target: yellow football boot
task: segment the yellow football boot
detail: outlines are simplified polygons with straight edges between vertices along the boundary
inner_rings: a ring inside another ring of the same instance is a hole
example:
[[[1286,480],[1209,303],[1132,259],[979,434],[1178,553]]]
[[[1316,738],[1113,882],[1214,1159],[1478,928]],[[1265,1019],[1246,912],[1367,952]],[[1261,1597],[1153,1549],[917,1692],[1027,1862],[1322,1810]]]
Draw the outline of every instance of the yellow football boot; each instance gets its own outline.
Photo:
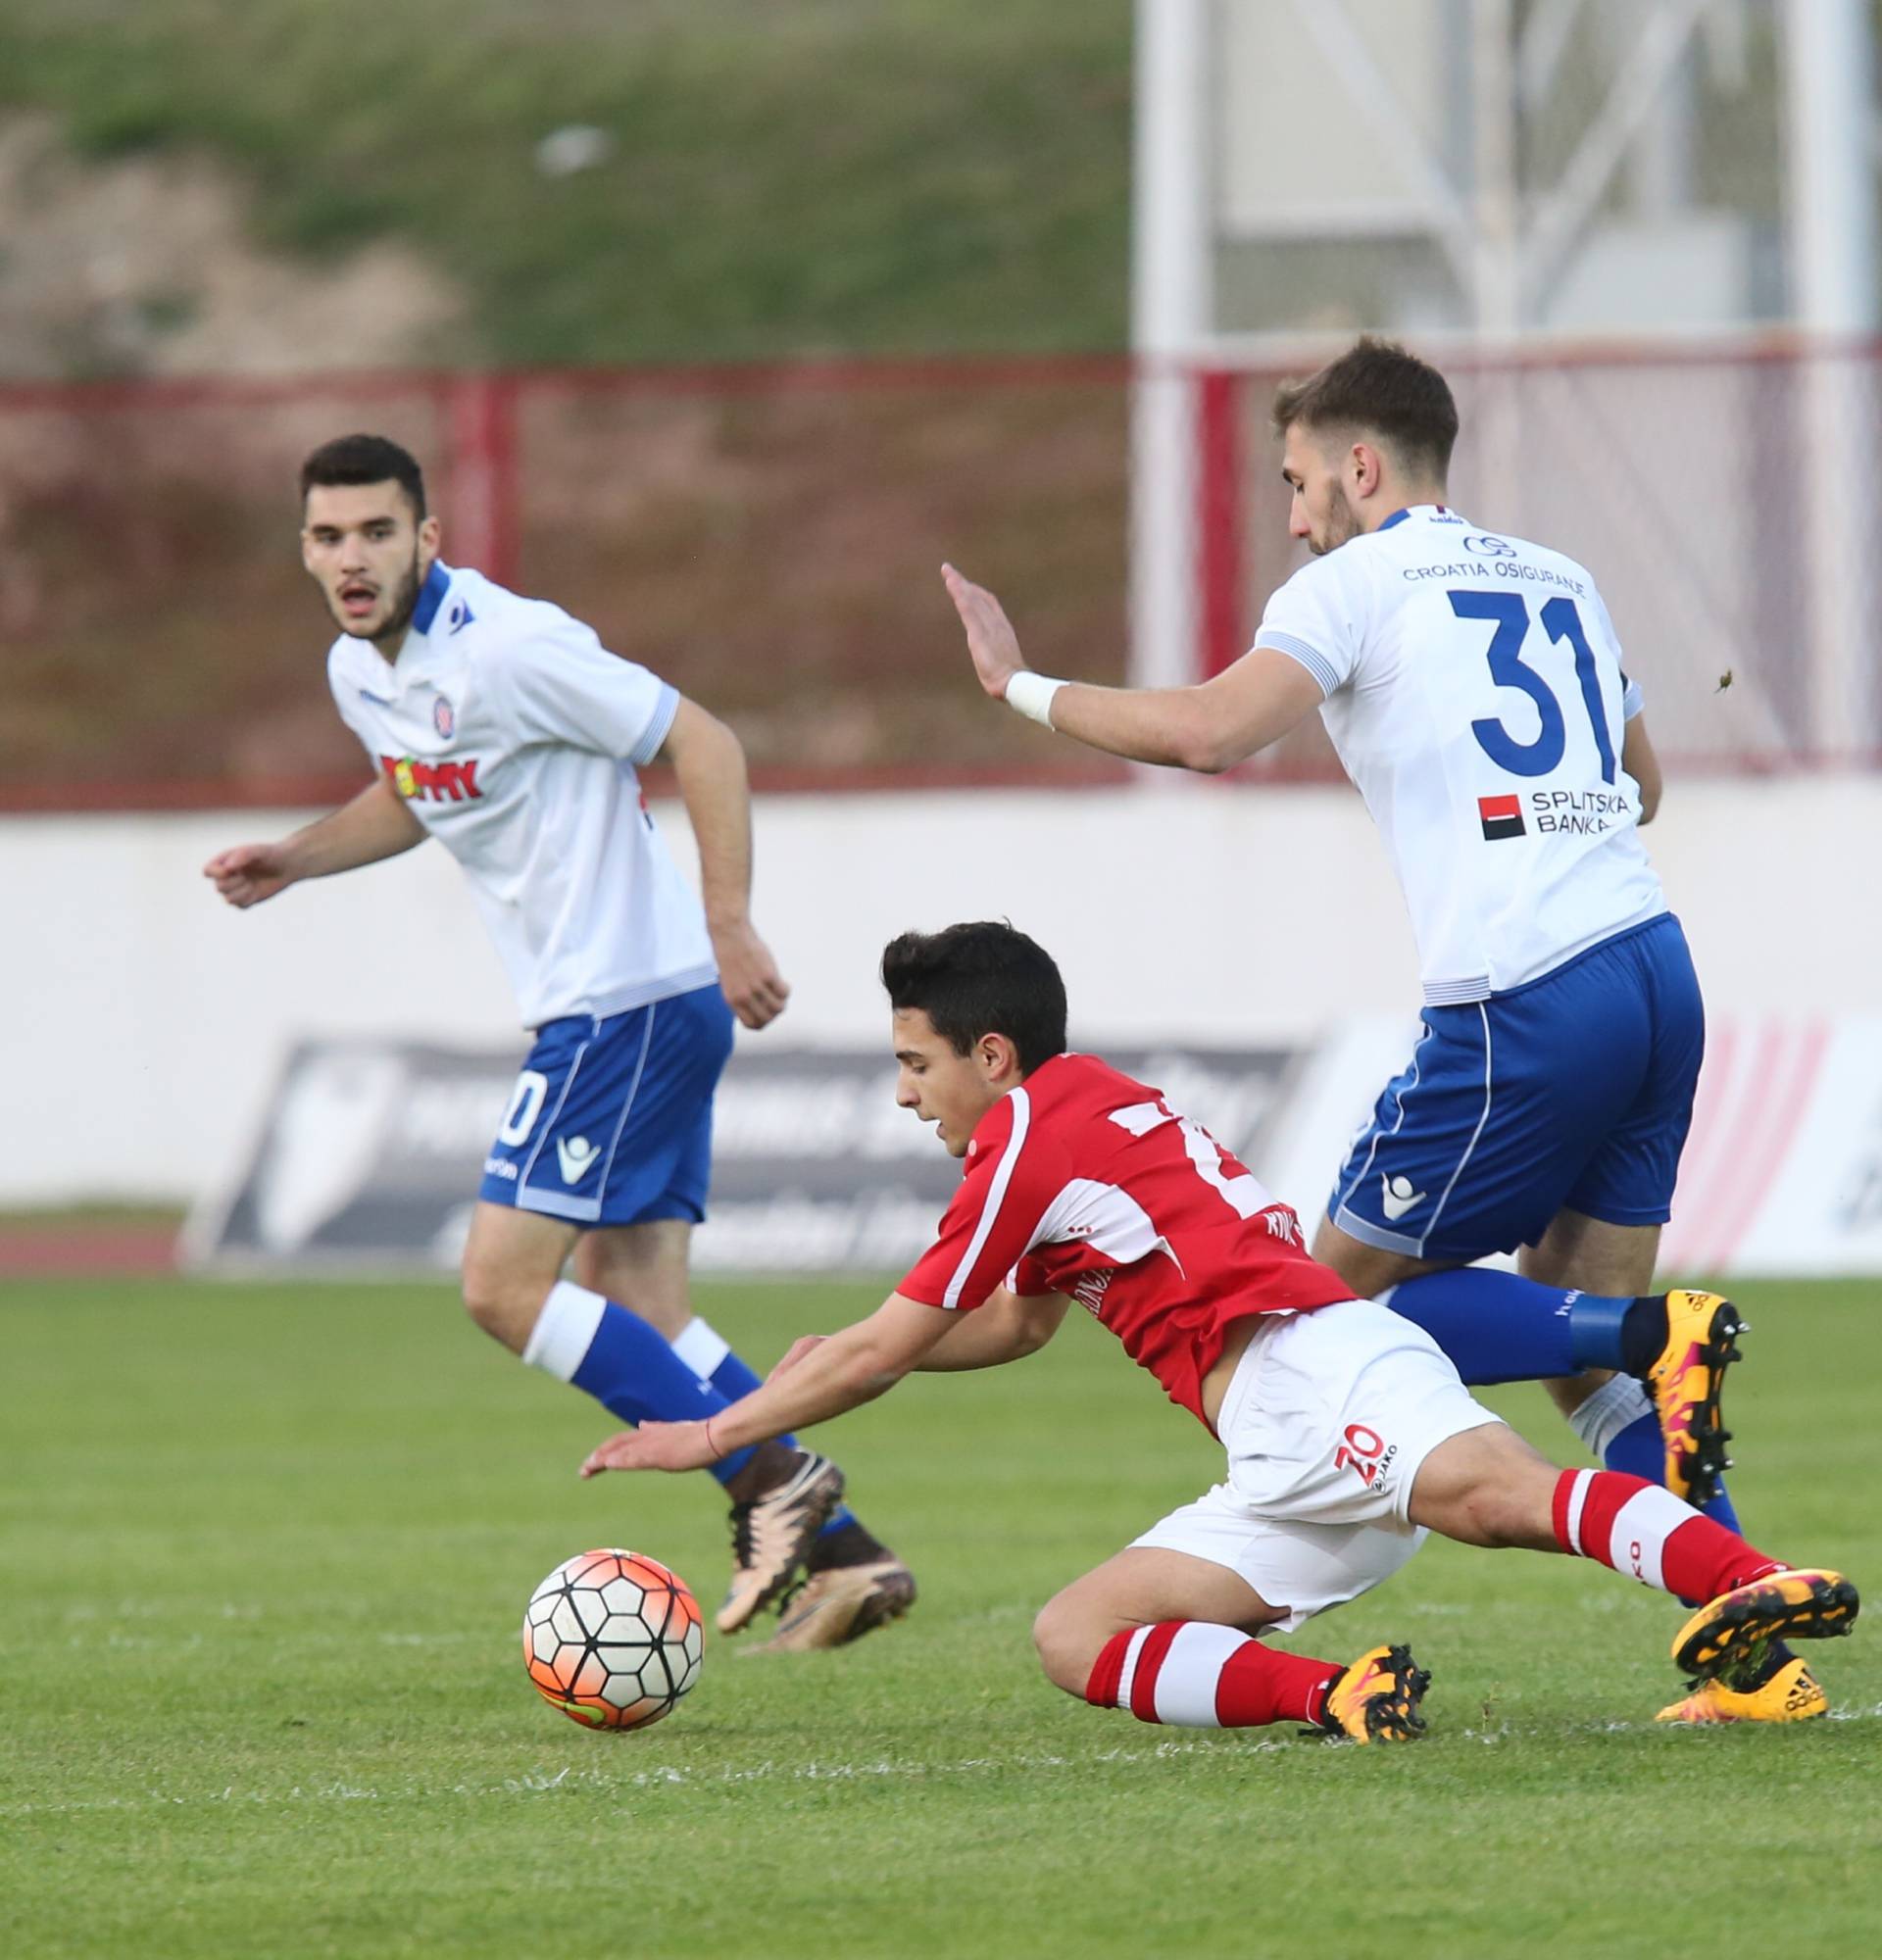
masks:
[[[1330,1684],[1317,1728],[1328,1734],[1347,1737],[1360,1742],[1411,1740],[1425,1733],[1426,1726],[1418,1711],[1432,1677],[1417,1667],[1408,1645],[1377,1645],[1343,1670]]]
[[[1665,1487],[1675,1495],[1698,1508],[1712,1498],[1728,1459],[1724,1450],[1730,1435],[1721,1426],[1720,1396],[1725,1369],[1740,1357],[1735,1338],[1748,1328],[1733,1303],[1717,1294],[1678,1290],[1666,1294],[1667,1336],[1659,1354],[1643,1378],[1655,1404],[1665,1448]]]
[[[1849,1634],[1860,1608],[1856,1586],[1839,1573],[1819,1568],[1779,1570],[1728,1592],[1689,1618],[1676,1637],[1671,1650],[1675,1667],[1689,1676],[1709,1679],[1733,1673],[1737,1667],[1756,1658],[1764,1642],[1829,1638]]]
[[[1828,1699],[1802,1658],[1780,1651],[1767,1656],[1766,1664],[1733,1671],[1729,1676],[1697,1681],[1687,1695],[1658,1713],[1657,1722],[1701,1725],[1746,1722],[1787,1723],[1825,1717],[1829,1709]]]

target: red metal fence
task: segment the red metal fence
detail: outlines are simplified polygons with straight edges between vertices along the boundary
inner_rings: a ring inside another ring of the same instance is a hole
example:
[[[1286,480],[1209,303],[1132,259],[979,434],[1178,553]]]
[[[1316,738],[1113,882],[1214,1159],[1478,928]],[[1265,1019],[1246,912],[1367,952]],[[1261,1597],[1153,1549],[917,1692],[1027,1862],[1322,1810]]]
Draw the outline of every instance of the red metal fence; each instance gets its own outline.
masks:
[[[762,783],[822,787],[997,780],[1104,780],[1115,772],[987,705],[972,686],[936,568],[946,557],[1004,593],[1041,668],[1106,682],[1125,676],[1130,368],[1123,359],[805,363],[782,367],[10,387],[0,400],[0,808],[322,801],[362,780],[364,765],[326,700],[322,655],[330,629],[298,565],[294,478],[305,451],[344,428],[374,427],[407,443],[428,465],[451,557],[557,601],[739,726]],[[1453,498],[1485,525],[1545,539],[1592,565],[1643,682],[1659,745],[1677,765],[1768,770],[1871,760],[1879,744],[1866,624],[1874,610],[1875,352],[1753,349],[1620,350],[1448,362],[1465,416]],[[1243,651],[1266,594],[1298,563],[1264,417],[1276,369],[1218,366],[1195,370],[1192,466],[1198,672],[1213,671]],[[1331,773],[1313,729],[1294,738],[1265,773]]]

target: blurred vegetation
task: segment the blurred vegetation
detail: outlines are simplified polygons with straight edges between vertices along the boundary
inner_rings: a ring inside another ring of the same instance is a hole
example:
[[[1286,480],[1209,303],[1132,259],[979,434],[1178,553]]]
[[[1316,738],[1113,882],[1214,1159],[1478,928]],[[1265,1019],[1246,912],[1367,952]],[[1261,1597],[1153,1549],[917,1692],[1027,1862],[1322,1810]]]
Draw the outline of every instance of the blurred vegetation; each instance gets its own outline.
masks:
[[[1130,0],[8,0],[0,13],[0,103],[54,111],[80,152],[102,158],[165,149],[203,150],[252,183],[264,243],[318,256],[389,236],[414,242],[471,294],[473,322],[448,359],[531,364],[761,358],[805,351],[1115,349],[1126,335]],[[591,167],[557,176],[538,168],[538,144],[570,125],[602,131],[606,153]]]

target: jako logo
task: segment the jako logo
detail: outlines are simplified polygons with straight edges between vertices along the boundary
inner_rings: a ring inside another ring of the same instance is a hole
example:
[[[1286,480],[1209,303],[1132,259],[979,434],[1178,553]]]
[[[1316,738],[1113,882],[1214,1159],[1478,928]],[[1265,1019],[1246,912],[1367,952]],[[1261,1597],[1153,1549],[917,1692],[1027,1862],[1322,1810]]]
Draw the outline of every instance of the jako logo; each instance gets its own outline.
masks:
[[[1384,1474],[1397,1454],[1397,1445],[1386,1446],[1375,1431],[1362,1423],[1347,1426],[1344,1433],[1346,1442],[1336,1452],[1334,1467],[1351,1469],[1364,1486],[1376,1492],[1384,1488]]]

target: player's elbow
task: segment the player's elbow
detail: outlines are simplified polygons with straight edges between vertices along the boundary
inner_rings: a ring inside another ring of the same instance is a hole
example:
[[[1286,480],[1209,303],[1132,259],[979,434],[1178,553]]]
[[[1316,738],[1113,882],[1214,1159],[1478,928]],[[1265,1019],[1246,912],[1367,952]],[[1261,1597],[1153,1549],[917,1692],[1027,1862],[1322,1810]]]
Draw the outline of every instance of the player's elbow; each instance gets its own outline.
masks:
[[[1179,766],[1191,772],[1213,775],[1221,773],[1243,759],[1245,753],[1234,741],[1231,734],[1199,704],[1176,732],[1173,743],[1173,759]]]
[[[1638,823],[1644,826],[1655,819],[1661,803],[1661,784],[1657,780],[1640,783],[1640,801],[1641,807]]]
[[[1056,1323],[1032,1314],[1023,1314],[1016,1317],[1011,1332],[1008,1359],[1024,1358],[1037,1352],[1046,1346],[1056,1329]]]

